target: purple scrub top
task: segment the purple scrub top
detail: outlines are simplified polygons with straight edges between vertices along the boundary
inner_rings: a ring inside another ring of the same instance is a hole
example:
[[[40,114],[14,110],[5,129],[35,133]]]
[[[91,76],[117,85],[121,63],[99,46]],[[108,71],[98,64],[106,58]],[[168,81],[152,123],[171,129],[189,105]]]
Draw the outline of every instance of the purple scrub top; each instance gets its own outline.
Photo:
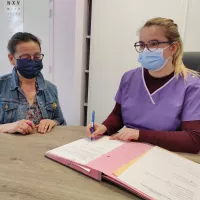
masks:
[[[187,121],[200,120],[200,79],[189,74],[187,79],[185,82],[183,76],[175,77],[177,76],[172,77],[167,83],[151,94],[149,92],[144,79],[144,69],[142,67],[128,71],[124,74],[121,80],[120,86],[116,95],[115,99],[117,103],[121,104],[123,121],[125,126],[129,128],[142,129],[148,130],[163,131],[173,131],[177,129],[182,121]]]

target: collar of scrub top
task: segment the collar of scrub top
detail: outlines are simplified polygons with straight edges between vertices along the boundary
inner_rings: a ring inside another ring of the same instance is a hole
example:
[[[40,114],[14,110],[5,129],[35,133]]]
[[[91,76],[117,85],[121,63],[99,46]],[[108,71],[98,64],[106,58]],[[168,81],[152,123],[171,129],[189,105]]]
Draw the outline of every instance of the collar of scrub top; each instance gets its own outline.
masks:
[[[19,86],[19,81],[16,68],[14,66],[12,73],[11,85],[10,90],[14,90],[18,88]],[[43,73],[39,73],[39,74],[36,78],[38,90],[44,90],[46,87],[45,79],[44,78],[42,74]]]

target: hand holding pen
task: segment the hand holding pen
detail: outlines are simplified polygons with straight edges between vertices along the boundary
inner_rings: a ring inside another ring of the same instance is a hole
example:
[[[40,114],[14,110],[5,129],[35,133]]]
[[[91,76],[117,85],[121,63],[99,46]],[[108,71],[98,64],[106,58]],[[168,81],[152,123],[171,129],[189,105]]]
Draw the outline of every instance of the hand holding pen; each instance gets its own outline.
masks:
[[[95,120],[95,111],[93,111],[92,114],[92,121],[91,134],[93,134],[95,131],[95,126],[94,128]],[[91,140],[93,140],[93,136],[91,138]]]
[[[88,125],[86,129],[87,135],[91,140],[95,139],[101,136],[105,133],[106,133],[107,129],[104,125],[95,123],[95,113],[93,110],[92,117],[92,123]]]

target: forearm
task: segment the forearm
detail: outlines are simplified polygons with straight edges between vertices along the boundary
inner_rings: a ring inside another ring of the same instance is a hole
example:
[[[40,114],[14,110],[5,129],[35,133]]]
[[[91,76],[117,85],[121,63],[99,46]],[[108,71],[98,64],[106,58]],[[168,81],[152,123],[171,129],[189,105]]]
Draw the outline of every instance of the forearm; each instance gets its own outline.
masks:
[[[9,124],[0,124],[0,133],[7,133],[8,131]]]
[[[109,118],[109,117],[102,123],[107,129],[106,133],[109,135],[111,135],[117,132],[122,128],[123,128],[123,124],[120,123],[122,122],[117,119],[113,119],[112,122]]]
[[[2,133],[2,131],[4,128],[4,124],[0,124],[0,133]]]
[[[121,112],[121,105],[117,103],[116,104],[113,110],[108,117],[102,124],[107,128],[107,134],[110,135],[114,134],[115,133],[120,130],[124,126]]]
[[[200,131],[195,130],[187,131],[186,130],[180,131],[174,131],[170,132],[166,131],[158,131],[144,130],[140,130],[139,135],[138,141],[141,142],[149,143],[155,145],[156,145],[169,150],[172,151],[180,152],[197,153],[200,151]]]

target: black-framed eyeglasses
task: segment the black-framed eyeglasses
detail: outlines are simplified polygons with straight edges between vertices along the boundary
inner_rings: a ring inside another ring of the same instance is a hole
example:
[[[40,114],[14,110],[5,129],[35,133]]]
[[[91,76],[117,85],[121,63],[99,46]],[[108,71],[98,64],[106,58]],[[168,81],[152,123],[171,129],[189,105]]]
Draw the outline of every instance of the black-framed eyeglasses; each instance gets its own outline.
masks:
[[[160,41],[156,40],[153,40],[149,41],[149,42],[145,44],[146,43],[139,41],[141,42],[136,42],[134,45],[135,48],[138,53],[140,53],[144,51],[145,47],[150,51],[152,52],[157,50],[160,44],[172,44],[172,42],[168,41]]]
[[[26,54],[20,55],[18,59],[24,59],[28,60],[28,62],[32,60],[32,59],[36,61],[40,61],[43,60],[44,56],[44,54],[36,53],[38,54],[36,54],[32,56],[28,54]]]

